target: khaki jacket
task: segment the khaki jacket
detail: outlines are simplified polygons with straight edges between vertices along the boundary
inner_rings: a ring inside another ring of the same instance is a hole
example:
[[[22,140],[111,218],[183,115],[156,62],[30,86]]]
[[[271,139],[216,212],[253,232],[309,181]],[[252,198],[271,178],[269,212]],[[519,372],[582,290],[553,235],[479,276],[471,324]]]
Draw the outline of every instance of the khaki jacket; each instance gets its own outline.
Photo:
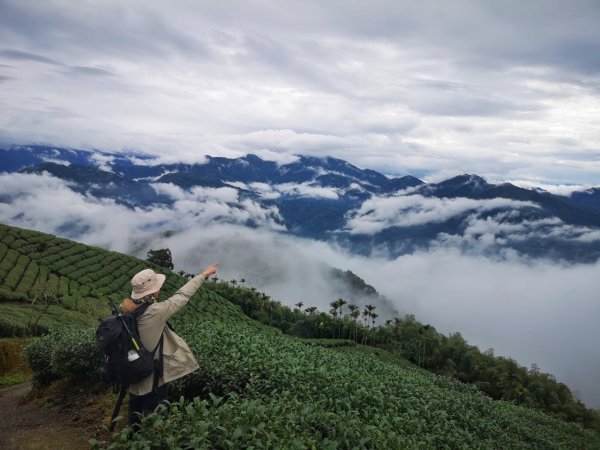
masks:
[[[182,377],[198,369],[199,366],[192,352],[182,338],[166,327],[167,320],[174,314],[186,305],[192,295],[198,290],[205,280],[204,276],[200,274],[193,278],[183,286],[171,297],[167,300],[150,305],[137,321],[140,338],[145,348],[151,351],[156,347],[162,333],[163,337],[163,375],[159,379],[159,386]],[[130,385],[129,392],[138,396],[147,394],[151,392],[154,378],[153,374],[137,383]],[[159,359],[158,349],[155,358]]]

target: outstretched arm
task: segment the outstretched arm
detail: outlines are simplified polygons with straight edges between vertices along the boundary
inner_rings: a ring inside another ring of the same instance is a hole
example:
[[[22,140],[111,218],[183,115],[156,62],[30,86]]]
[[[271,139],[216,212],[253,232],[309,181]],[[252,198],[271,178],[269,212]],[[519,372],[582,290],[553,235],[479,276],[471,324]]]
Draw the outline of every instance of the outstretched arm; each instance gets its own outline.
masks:
[[[216,273],[217,269],[218,263],[214,263],[206,268],[201,273],[190,280],[178,290],[175,294],[165,301],[157,304],[159,307],[155,312],[159,314],[166,320],[167,320],[184,306],[186,305],[189,300],[197,291],[208,277]]]

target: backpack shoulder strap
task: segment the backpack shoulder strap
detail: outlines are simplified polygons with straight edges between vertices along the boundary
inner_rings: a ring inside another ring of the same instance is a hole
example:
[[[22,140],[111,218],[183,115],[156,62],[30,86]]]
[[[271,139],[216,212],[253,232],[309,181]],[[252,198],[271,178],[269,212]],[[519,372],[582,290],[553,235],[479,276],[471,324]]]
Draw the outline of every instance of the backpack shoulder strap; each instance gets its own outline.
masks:
[[[152,352],[153,355],[155,355],[158,348],[159,354],[159,359],[154,361],[154,371],[153,386],[152,391],[156,390],[158,386],[159,379],[163,374],[163,344],[164,330],[162,331],[159,342]]]
[[[137,308],[131,313],[130,314],[137,320],[148,308],[151,304],[150,302],[145,302]]]

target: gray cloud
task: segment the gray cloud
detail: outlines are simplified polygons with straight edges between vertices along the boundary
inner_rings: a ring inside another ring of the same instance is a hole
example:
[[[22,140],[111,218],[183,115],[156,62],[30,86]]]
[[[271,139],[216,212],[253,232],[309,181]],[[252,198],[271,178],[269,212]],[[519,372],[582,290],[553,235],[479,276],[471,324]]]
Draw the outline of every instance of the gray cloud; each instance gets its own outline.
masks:
[[[60,66],[62,64],[52,59],[33,53],[23,51],[9,49],[0,51],[0,56],[8,59],[15,60],[22,60],[38,62],[52,65],[56,65]]]
[[[126,2],[80,3],[66,7],[61,2],[27,3],[3,0],[0,33],[4,47],[0,60],[10,61],[11,89],[3,98],[0,134],[3,141],[20,143],[41,142],[58,145],[116,150],[127,148],[151,152],[171,160],[197,160],[208,154],[229,156],[262,151],[289,154],[333,155],[387,173],[438,176],[442,173],[476,172],[492,180],[515,179],[561,184],[573,183],[598,184],[600,171],[595,159],[600,138],[594,118],[600,111],[600,84],[596,56],[600,35],[595,24],[598,8],[594,1],[578,1],[567,4],[540,2],[461,2],[450,5],[408,1],[375,1],[365,8],[363,2],[307,2],[283,8],[276,2],[261,2],[259,9],[251,2],[176,2],[166,7],[162,2]],[[43,113],[48,106],[73,112],[71,116],[51,117]],[[58,71],[48,71],[52,65],[63,65]]]
[[[82,75],[83,76],[114,76],[115,74],[109,70],[101,68],[95,67],[74,66],[70,67],[66,73],[76,76]]]

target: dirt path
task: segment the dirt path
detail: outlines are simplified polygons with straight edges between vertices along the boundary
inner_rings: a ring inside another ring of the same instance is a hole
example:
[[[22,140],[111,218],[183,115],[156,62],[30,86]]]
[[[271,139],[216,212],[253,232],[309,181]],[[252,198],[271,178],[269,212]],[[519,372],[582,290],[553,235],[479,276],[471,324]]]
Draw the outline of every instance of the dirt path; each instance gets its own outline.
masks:
[[[41,408],[33,402],[24,402],[24,397],[29,391],[31,387],[30,382],[18,385],[0,389],[0,449],[5,450],[72,450],[89,449],[88,438],[85,432],[73,424],[66,418],[54,410]]]

